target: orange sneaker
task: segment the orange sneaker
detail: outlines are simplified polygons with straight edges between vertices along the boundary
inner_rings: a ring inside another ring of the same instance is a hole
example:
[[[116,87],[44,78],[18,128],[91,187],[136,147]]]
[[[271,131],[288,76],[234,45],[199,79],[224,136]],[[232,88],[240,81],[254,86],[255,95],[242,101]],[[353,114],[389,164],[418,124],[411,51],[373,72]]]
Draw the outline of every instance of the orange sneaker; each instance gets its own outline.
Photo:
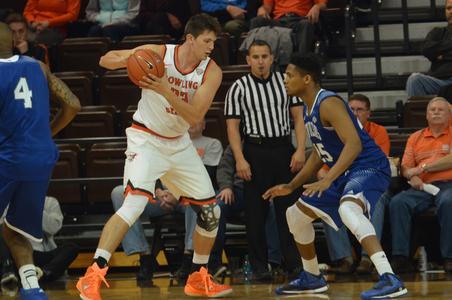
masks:
[[[188,278],[184,290],[185,294],[189,296],[213,297],[212,298],[218,297],[222,297],[229,294],[233,291],[230,285],[222,285],[215,282],[212,277],[208,272],[206,268],[202,267],[198,272],[193,272]]]
[[[98,263],[93,263],[93,265],[89,267],[86,272],[84,277],[79,278],[78,282],[77,282],[76,286],[80,293],[80,298],[84,300],[101,300],[100,289],[102,280],[108,288],[110,286],[105,279],[106,274],[109,267],[105,267],[101,270],[97,264]]]

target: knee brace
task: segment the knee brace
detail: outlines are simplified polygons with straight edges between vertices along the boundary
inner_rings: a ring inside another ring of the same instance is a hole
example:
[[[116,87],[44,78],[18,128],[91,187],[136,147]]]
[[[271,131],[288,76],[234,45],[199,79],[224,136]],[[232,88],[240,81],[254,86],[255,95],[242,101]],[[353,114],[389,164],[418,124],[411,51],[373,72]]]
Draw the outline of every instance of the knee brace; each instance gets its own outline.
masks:
[[[360,243],[364,238],[372,235],[376,235],[375,229],[371,223],[364,215],[362,208],[357,204],[351,201],[344,201],[339,207],[339,213],[341,218],[343,222],[347,227],[355,236]]]
[[[221,214],[221,210],[217,203],[210,204],[200,205],[192,205],[193,210],[197,213],[197,225],[195,229],[199,234],[203,236],[212,238],[216,237],[217,232],[220,218]]]
[[[115,213],[119,216],[130,226],[132,226],[142,213],[144,210],[148,202],[148,198],[146,196],[138,195],[128,194],[119,210]]]
[[[315,237],[315,232],[312,223],[314,219],[304,213],[298,208],[296,204],[290,206],[286,211],[286,217],[289,229],[293,236],[295,241],[300,244],[304,245],[309,244],[313,242]]]

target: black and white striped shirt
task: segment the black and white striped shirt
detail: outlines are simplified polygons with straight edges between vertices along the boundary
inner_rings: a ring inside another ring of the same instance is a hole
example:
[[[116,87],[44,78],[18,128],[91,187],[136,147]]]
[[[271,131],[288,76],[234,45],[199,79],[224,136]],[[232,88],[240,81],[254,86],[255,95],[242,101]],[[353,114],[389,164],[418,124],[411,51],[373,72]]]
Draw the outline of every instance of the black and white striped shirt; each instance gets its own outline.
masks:
[[[289,107],[303,104],[302,100],[297,97],[289,97],[285,90],[283,78],[283,74],[274,71],[266,80],[259,79],[251,74],[246,75],[236,80],[228,91],[226,96],[224,113],[226,118],[238,118],[242,119],[245,136],[256,135],[267,138],[280,137],[288,136],[290,132]]]

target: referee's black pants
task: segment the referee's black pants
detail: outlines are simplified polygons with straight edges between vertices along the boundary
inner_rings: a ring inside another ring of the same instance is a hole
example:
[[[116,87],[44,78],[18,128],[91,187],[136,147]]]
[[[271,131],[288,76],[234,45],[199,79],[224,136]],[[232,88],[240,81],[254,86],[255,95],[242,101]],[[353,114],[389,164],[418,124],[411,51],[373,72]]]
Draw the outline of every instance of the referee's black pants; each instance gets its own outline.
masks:
[[[290,171],[290,162],[294,149],[288,138],[282,142],[258,144],[245,141],[243,147],[243,151],[245,158],[250,165],[252,176],[251,181],[245,181],[244,188],[245,213],[248,244],[248,253],[253,272],[260,273],[268,270],[267,246],[265,230],[265,224],[269,208],[269,200],[265,200],[261,197],[266,190],[274,185],[282,183],[287,183],[295,176]],[[286,219],[286,211],[288,207],[295,203],[299,196],[299,192],[295,191],[291,195],[284,197],[279,197],[274,200],[274,205],[277,225],[278,229],[283,266],[289,272],[300,266],[301,266],[301,259],[292,235],[289,230]]]

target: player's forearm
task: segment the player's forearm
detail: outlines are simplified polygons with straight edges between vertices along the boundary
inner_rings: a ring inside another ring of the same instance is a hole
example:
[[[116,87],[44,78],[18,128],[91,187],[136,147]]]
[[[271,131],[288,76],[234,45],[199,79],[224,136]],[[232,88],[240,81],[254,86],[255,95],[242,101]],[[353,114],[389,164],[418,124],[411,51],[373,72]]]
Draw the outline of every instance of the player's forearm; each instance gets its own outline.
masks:
[[[127,65],[127,60],[131,53],[131,51],[129,50],[123,50],[119,51],[110,51],[100,58],[99,65],[104,68],[111,70],[119,69],[121,68],[125,68]]]
[[[300,171],[292,180],[289,184],[291,186],[292,190],[294,190],[300,187],[308,181],[313,175],[317,173],[320,168],[322,167],[323,163],[317,154],[314,150],[309,157],[306,163]]]
[[[169,103],[176,111],[179,116],[183,118],[186,122],[190,124],[190,126],[195,125],[203,120],[206,112],[193,105],[182,100],[178,97],[171,90],[167,90],[163,95]]]
[[[346,171],[362,151],[362,147],[361,143],[346,143],[343,148],[339,157],[337,161],[329,171],[325,177],[327,179],[332,182]]]

